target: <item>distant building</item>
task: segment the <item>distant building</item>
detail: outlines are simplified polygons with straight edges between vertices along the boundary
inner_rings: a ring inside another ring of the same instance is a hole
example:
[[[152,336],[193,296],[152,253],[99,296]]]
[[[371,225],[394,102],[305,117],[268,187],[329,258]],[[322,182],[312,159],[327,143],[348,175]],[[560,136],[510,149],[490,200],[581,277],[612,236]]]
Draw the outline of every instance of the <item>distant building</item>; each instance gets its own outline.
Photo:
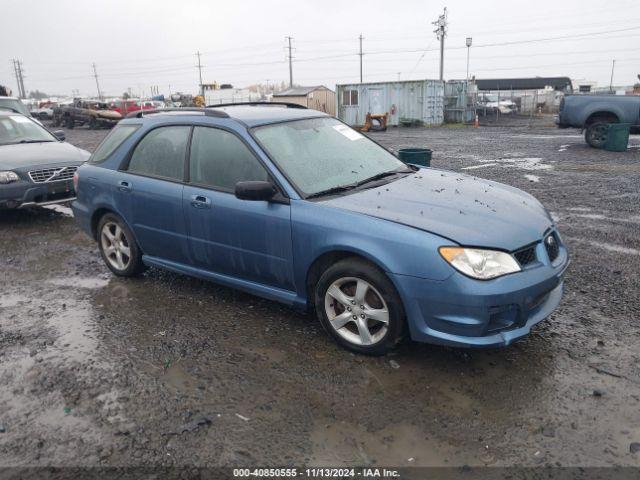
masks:
[[[262,97],[259,93],[253,92],[247,88],[220,88],[218,89],[205,89],[204,93],[205,99],[205,105],[211,105],[231,103],[256,102],[261,101]]]
[[[444,82],[436,80],[412,80],[369,83],[360,83],[337,85],[336,90],[338,105],[337,115],[339,119],[352,126],[363,126],[368,113],[375,115],[388,115],[387,125],[391,126],[406,125],[419,125],[430,126],[441,125],[444,120],[444,101],[445,93]]]
[[[293,103],[330,114],[335,117],[336,111],[336,93],[324,86],[312,86],[310,87],[294,87],[274,94],[272,100],[275,102],[284,102]]]
[[[476,79],[475,82],[479,91],[508,91],[531,90],[540,90],[551,89],[557,91],[561,91],[565,93],[572,93],[573,89],[572,82],[569,77],[530,77],[528,78],[509,78],[487,79]]]
[[[585,79],[576,79],[572,81],[573,85],[573,89],[575,93],[589,93],[594,92],[597,88],[597,82]]]

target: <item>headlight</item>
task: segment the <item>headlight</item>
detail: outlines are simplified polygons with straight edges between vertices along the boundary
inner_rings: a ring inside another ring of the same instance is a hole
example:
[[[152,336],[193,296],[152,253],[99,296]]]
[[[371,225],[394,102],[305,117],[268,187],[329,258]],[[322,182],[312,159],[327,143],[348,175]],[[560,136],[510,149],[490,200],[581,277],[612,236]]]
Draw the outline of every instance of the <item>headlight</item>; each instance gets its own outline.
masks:
[[[19,176],[14,172],[10,171],[0,171],[0,184],[6,184],[17,181],[19,180]]]
[[[449,264],[462,273],[470,277],[483,280],[487,280],[515,272],[522,271],[519,265],[512,255],[501,251],[458,247],[440,247],[439,251],[441,255]]]

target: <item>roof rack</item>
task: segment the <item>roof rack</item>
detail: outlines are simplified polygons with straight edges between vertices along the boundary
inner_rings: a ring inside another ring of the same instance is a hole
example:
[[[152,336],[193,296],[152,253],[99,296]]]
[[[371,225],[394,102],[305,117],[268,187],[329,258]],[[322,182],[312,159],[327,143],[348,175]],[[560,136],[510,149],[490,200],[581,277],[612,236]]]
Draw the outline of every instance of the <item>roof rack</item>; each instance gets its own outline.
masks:
[[[222,118],[229,118],[228,114],[222,111],[218,111],[210,108],[166,108],[162,109],[137,110],[129,113],[125,118],[141,118],[146,115],[156,114],[160,114],[168,112],[178,112],[187,114],[192,113],[202,113],[206,116]]]
[[[16,109],[15,108],[3,105],[1,105],[0,108],[0,110],[4,110],[19,114],[24,115],[23,113]]]
[[[287,102],[238,102],[236,103],[230,103],[207,105],[206,108],[230,107],[233,106],[278,106],[295,109],[309,109],[303,105]]]

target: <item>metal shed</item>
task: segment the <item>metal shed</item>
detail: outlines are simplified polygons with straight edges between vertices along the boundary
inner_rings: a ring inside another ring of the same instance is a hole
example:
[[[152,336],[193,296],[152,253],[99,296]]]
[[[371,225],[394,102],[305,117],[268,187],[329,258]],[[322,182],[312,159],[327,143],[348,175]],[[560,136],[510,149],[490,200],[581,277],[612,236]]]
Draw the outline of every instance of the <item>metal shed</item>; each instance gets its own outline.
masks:
[[[388,125],[415,124],[430,126],[442,125],[444,118],[444,82],[436,80],[416,80],[414,81],[399,81],[372,83],[337,85],[336,92],[338,104],[337,111],[339,119],[352,126],[359,126],[364,124],[367,113],[376,114],[389,114]]]
[[[335,92],[323,86],[313,86],[311,87],[296,87],[288,89],[273,95],[273,101],[279,101],[293,103],[330,114],[335,117],[335,104],[336,106]]]

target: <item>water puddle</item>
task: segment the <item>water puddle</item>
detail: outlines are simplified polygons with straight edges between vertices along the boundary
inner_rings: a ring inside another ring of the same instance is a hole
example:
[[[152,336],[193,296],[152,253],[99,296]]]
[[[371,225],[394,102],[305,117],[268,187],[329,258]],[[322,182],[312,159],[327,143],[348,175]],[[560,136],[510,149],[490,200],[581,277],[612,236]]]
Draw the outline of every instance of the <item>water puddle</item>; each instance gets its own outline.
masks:
[[[42,207],[43,208],[54,211],[68,217],[73,217],[73,213],[71,208],[63,205],[50,205]]]
[[[465,167],[460,168],[463,170],[473,170],[488,167],[495,166],[499,164],[495,163],[488,163],[477,165]]]
[[[493,462],[488,457],[489,463],[480,458],[479,452],[462,448],[434,438],[429,431],[423,430],[417,426],[405,424],[394,424],[377,431],[366,430],[362,425],[345,422],[328,422],[316,425],[310,436],[312,447],[311,464],[319,466],[344,465],[381,465],[397,467],[404,466],[482,465]]]
[[[109,284],[110,278],[106,279],[97,277],[61,277],[48,280],[46,282],[58,286],[74,288],[94,289],[98,289],[106,287]]]
[[[30,299],[27,297],[19,294],[11,293],[5,294],[0,297],[0,308],[7,308],[14,307],[20,304],[25,303],[29,303]]]

